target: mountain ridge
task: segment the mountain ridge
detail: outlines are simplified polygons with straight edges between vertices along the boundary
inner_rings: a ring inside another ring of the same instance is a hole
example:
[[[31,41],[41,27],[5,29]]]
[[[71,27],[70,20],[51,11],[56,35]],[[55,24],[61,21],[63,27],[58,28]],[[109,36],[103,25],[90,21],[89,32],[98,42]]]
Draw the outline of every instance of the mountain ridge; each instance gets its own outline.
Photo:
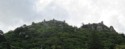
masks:
[[[23,26],[19,27],[12,31],[8,31],[10,32],[4,34],[4,35],[8,42],[9,41],[11,49],[94,49],[92,48],[97,49],[114,49],[118,48],[122,45],[125,45],[125,36],[124,34],[120,34],[114,30],[115,29],[111,26],[112,27],[107,27],[107,26],[102,23],[104,22],[89,24],[84,25],[84,24],[79,28],[72,26],[68,25],[65,21],[59,21],[54,19],[49,21],[44,20],[43,22],[35,23],[34,22],[30,25],[28,25],[28,26],[24,24]]]

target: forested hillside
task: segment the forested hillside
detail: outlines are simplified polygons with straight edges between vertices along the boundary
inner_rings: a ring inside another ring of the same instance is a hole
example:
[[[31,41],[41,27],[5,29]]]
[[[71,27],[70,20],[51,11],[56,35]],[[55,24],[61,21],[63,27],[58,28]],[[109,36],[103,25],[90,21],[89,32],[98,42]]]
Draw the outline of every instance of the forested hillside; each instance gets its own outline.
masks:
[[[8,32],[3,35],[2,36],[4,36],[7,41],[6,42],[5,46],[1,46],[4,42],[1,39],[3,39],[3,37],[1,37],[1,35],[0,36],[0,49],[10,49],[8,48],[15,49],[125,49],[125,36],[124,34],[120,34],[115,31],[113,27],[114,26],[107,27],[107,26],[102,23],[104,22],[89,24],[84,24],[79,28],[72,26],[68,25],[65,21],[59,21],[52,19],[54,20],[46,21],[44,20],[43,22],[35,23],[34,22],[30,25],[24,25],[15,29],[16,30],[10,31]]]

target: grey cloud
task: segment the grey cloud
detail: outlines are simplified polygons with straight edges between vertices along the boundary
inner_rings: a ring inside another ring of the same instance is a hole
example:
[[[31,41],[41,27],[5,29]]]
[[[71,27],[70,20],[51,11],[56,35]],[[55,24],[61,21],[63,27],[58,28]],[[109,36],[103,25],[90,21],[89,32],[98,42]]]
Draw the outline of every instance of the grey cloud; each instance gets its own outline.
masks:
[[[41,0],[0,0],[0,29],[4,30],[5,31],[9,31],[7,30],[13,29],[23,24],[28,24],[34,21],[39,21],[37,22],[44,20],[42,19],[46,19],[49,20],[54,18],[60,20],[65,20],[71,25],[81,26],[79,25],[82,23],[96,23],[102,21],[104,21],[105,24],[109,26],[109,25],[113,25],[117,31],[121,32],[125,32],[124,29],[125,31],[124,19],[125,9],[124,4],[125,6],[124,0],[67,0],[69,1],[65,0],[52,0],[52,3],[50,0],[47,0],[50,1],[51,2],[48,2],[45,0],[47,3],[48,4],[40,7],[43,7],[41,11],[38,12],[37,9],[33,9],[36,8],[35,5],[37,2],[38,1],[43,1]],[[122,14],[123,18],[117,18],[121,16]]]
[[[24,24],[29,24],[34,21],[43,21],[41,20],[45,19],[49,20],[54,18],[60,20],[68,19],[68,13],[67,15],[68,12],[60,6],[57,5],[53,3],[48,4],[44,9],[44,10],[38,13],[35,8],[35,5],[38,0],[0,0],[0,8],[1,6],[0,11],[0,29],[1,29],[6,32],[7,31],[13,29],[11,30],[15,29],[15,28],[20,26]]]
[[[47,19],[54,19],[52,18],[59,20],[65,20],[69,18],[69,15],[67,10],[65,9],[63,8],[65,7],[58,6],[60,5],[54,4],[53,2],[49,4],[40,12],[41,16],[45,16],[42,18]]]
[[[2,14],[1,18],[2,16],[1,20],[2,18],[7,19],[19,19],[17,18],[21,19],[28,20],[23,18],[29,18],[33,16],[35,16],[35,11],[33,9],[33,4],[36,4],[34,2],[36,1],[30,0],[1,0],[0,3],[0,8],[1,6],[0,10],[1,12],[0,13],[2,13],[1,16]]]
[[[34,3],[35,5],[36,0],[0,0],[0,27],[1,25],[0,29],[4,30],[2,31],[7,31],[13,27],[14,27],[14,28],[23,24],[24,23],[28,23],[32,21],[33,19],[34,21],[34,16],[35,18],[37,14],[33,8]]]

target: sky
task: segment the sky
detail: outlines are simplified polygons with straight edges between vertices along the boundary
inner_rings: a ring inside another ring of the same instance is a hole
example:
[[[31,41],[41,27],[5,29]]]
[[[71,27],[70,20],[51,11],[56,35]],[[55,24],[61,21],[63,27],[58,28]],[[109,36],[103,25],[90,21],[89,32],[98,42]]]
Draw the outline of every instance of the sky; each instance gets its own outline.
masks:
[[[44,19],[49,20],[53,19],[53,18],[57,20],[61,20],[61,21],[65,20],[69,25],[76,26],[80,27],[82,24],[82,23],[86,24],[91,23],[98,23],[102,21],[103,21],[105,25],[109,26],[113,26],[117,32],[121,33],[125,33],[125,22],[124,24],[125,20],[125,0],[0,0],[0,30],[4,30],[2,31],[6,32],[10,30],[13,30],[18,27],[24,25],[22,24],[26,24],[28,25],[32,23],[33,22],[40,22],[44,20]]]

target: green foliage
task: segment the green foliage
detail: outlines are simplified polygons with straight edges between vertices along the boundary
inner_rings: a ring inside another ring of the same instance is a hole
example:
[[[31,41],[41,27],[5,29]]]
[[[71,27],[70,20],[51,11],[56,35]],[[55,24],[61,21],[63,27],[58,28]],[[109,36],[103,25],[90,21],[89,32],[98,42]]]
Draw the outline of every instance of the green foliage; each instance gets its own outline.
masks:
[[[117,49],[125,49],[125,45],[118,45],[114,48]]]
[[[10,46],[8,42],[3,35],[0,35],[0,49],[10,49]]]
[[[117,46],[120,45],[125,45],[124,42],[125,44],[125,38],[124,34],[118,34],[117,32],[113,31],[113,27],[112,30],[112,32],[108,27],[103,24],[93,24],[83,25],[83,26],[79,28],[75,27],[73,27],[64,22],[55,20],[46,21],[44,20],[43,22],[35,23],[33,21],[32,25],[26,26],[28,25],[24,25],[15,29],[14,31],[9,31],[8,33],[4,34],[7,40],[8,40],[11,47],[11,49],[113,49],[117,48],[118,49],[120,47],[125,47],[123,46]],[[0,48],[0,49],[4,49],[2,48]]]

